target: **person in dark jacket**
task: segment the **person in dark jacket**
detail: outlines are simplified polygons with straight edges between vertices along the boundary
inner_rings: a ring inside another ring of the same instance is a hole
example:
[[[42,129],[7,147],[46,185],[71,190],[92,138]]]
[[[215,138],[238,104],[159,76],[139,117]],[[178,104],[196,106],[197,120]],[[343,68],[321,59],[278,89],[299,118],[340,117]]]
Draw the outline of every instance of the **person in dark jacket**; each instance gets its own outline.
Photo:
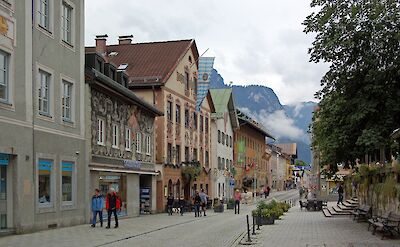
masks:
[[[110,228],[110,226],[112,214],[114,214],[115,222],[115,228],[118,228],[118,222],[117,209],[119,212],[121,204],[120,200],[117,195],[114,189],[115,188],[110,188],[110,189],[106,197],[106,207],[108,214],[108,223],[106,228]]]
[[[174,197],[172,193],[171,192],[167,199],[167,205],[168,211],[168,215],[172,215],[173,211]]]
[[[343,197],[344,191],[343,187],[341,183],[340,182],[337,190],[338,192],[338,200],[337,205],[339,205],[341,203],[343,206]]]
[[[100,226],[103,227],[103,218],[102,213],[104,206],[104,199],[102,195],[100,193],[99,189],[95,189],[95,193],[92,198],[92,205],[91,207],[93,215],[92,220],[92,227],[95,227],[96,223],[97,213],[99,216],[100,222]]]
[[[201,198],[198,191],[196,191],[196,193],[194,197],[194,203],[195,217],[199,217],[201,216],[200,212]]]

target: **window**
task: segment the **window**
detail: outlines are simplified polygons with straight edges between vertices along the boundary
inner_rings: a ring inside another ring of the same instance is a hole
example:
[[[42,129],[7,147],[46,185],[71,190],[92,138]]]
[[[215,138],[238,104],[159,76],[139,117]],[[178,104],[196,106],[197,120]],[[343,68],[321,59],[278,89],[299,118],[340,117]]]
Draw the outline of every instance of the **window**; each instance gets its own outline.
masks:
[[[196,161],[198,160],[197,154],[197,150],[195,147],[193,150],[193,160]]]
[[[115,148],[119,148],[119,126],[117,124],[113,124],[112,141],[112,147]]]
[[[187,72],[185,72],[185,90],[189,90],[189,73]]]
[[[226,135],[226,146],[229,147],[229,137],[230,136]]]
[[[53,160],[39,159],[38,164],[38,171],[39,169],[38,176],[38,201],[40,206],[50,206],[52,202],[52,196],[51,198],[52,192],[52,188],[51,184],[52,176],[52,172]]]
[[[170,143],[168,143],[167,148],[167,162],[168,164],[172,163],[172,144]]]
[[[221,163],[221,159],[222,158],[218,157],[218,169],[221,170],[222,170],[221,166],[222,168]]]
[[[194,92],[196,96],[197,94],[197,80],[196,76],[193,77],[194,85],[194,91],[196,92]]]
[[[62,202],[72,202],[73,200],[73,196],[72,194],[73,190],[72,186],[73,184],[73,180],[74,162],[72,162],[62,161],[62,177],[61,182],[62,198]]]
[[[97,144],[102,145],[104,145],[105,133],[105,129],[104,120],[100,119],[98,119],[97,128]]]
[[[176,154],[175,161],[176,159],[176,164],[179,164],[181,161],[181,150],[180,145],[176,145]]]
[[[205,133],[208,133],[209,126],[208,117],[205,117]]]
[[[115,81],[116,81],[116,70],[114,68],[110,68],[110,78]]]
[[[222,131],[218,130],[218,143],[221,143],[221,132]]]
[[[230,147],[234,146],[233,145],[232,138],[232,136],[229,137],[230,141]]]
[[[148,135],[146,137],[146,155],[150,155],[151,153],[151,137],[152,136]]]
[[[101,60],[97,58],[95,60],[95,69],[100,72],[103,73],[103,64]]]
[[[62,5],[61,27],[62,36],[62,40],[68,43],[68,44],[72,44],[72,29],[71,31],[72,25],[72,12],[73,8],[65,2],[63,2]]]
[[[62,101],[62,117],[64,121],[72,121],[72,116],[71,118],[72,113],[71,109],[72,109],[71,105],[72,101],[72,84],[68,82],[63,80],[62,83],[63,90]]]
[[[131,151],[131,129],[127,127],[125,129],[125,148],[127,151]]]
[[[175,118],[176,116],[176,122],[177,124],[181,124],[181,110],[180,105],[177,104],[176,107],[176,113]]]
[[[197,125],[198,127],[197,123],[198,119],[197,121],[197,113],[195,110],[193,113],[193,126],[196,131],[197,129]]]
[[[209,158],[208,151],[205,151],[205,166],[208,167],[209,165]]]
[[[143,148],[141,148],[142,142],[142,136],[140,132],[137,132],[136,135],[136,151],[137,153],[141,153],[141,149]]]
[[[51,29],[50,28],[50,5],[49,0],[39,0],[39,7],[38,11],[39,21],[39,25],[47,30]]]
[[[225,136],[224,131],[223,133],[222,131],[221,138],[222,145],[225,145]]]
[[[172,103],[173,102],[169,101],[167,103],[167,117],[168,121],[172,121]]]
[[[221,166],[221,170],[224,170],[225,168],[225,160],[226,159],[222,158]]]
[[[39,113],[45,115],[50,115],[50,108],[49,104],[50,98],[50,79],[51,75],[48,73],[41,70],[39,70],[39,80],[40,84],[39,91]]]
[[[190,158],[189,157],[189,147],[185,147],[185,161],[188,162]]]
[[[203,116],[200,116],[200,131],[203,132],[204,130]]]
[[[2,101],[6,102],[10,99],[8,97],[9,91],[9,61],[10,55],[1,51],[0,52],[0,101]]]
[[[188,128],[189,128],[189,121],[190,123],[189,118],[189,109],[185,109],[185,127]]]

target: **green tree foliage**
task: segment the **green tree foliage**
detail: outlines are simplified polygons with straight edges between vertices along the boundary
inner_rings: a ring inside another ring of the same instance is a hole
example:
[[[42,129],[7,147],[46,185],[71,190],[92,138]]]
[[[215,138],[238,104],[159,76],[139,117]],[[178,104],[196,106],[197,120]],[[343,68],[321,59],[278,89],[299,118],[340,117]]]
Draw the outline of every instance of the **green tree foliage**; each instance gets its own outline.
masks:
[[[321,154],[321,164],[333,164],[344,161],[353,161],[367,153],[382,147],[388,147],[390,133],[400,126],[400,0],[313,0],[310,6],[319,9],[307,17],[304,23],[306,33],[315,33],[315,38],[309,51],[310,61],[316,63],[323,62],[331,65],[328,71],[321,80],[322,89],[315,94],[320,101],[320,109],[314,113],[314,120],[312,125],[313,137],[313,148]]]
[[[295,166],[299,167],[302,166],[307,166],[309,165],[305,162],[301,160],[296,160],[295,162]]]

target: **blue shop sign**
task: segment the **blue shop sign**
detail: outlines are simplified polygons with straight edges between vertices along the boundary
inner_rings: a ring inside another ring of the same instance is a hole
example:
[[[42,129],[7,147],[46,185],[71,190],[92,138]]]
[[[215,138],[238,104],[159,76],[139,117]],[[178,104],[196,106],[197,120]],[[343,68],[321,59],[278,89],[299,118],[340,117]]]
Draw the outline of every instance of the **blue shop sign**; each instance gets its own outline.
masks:
[[[1,154],[0,152],[0,166],[7,166],[9,164],[10,156],[11,155],[5,154]]]
[[[140,170],[141,168],[141,163],[139,161],[135,160],[124,160],[124,167],[131,169]]]
[[[49,160],[39,160],[39,170],[46,171],[51,171],[52,166],[53,162]]]
[[[74,163],[73,162],[69,162],[63,161],[62,164],[62,171],[71,172],[72,172]]]

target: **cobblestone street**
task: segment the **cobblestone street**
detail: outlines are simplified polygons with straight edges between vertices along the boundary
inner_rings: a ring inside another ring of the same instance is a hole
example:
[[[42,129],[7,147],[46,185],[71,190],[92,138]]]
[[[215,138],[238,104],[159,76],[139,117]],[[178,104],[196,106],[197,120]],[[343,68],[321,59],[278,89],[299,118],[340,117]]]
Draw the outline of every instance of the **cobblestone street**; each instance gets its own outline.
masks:
[[[144,216],[121,220],[119,229],[91,228],[87,225],[83,225],[39,232],[31,234],[7,236],[0,239],[0,246],[21,247],[29,246],[34,247],[66,246],[70,247],[77,246],[144,246],[148,247],[175,246],[241,246],[241,243],[245,243],[245,215],[256,206],[242,204],[241,215],[235,215],[232,209],[220,214],[209,212],[206,217],[196,218],[191,212],[182,216],[177,215],[169,216],[163,214]],[[347,217],[331,218],[325,218],[321,212],[312,212],[302,211],[296,206],[285,215],[282,220],[276,221],[274,225],[261,227],[253,242],[254,246],[394,246],[400,246],[400,240],[381,240],[379,233],[375,236],[368,232],[366,223],[355,223]],[[286,200],[296,198],[299,193],[295,190],[285,192],[277,192],[272,194],[270,199]]]

